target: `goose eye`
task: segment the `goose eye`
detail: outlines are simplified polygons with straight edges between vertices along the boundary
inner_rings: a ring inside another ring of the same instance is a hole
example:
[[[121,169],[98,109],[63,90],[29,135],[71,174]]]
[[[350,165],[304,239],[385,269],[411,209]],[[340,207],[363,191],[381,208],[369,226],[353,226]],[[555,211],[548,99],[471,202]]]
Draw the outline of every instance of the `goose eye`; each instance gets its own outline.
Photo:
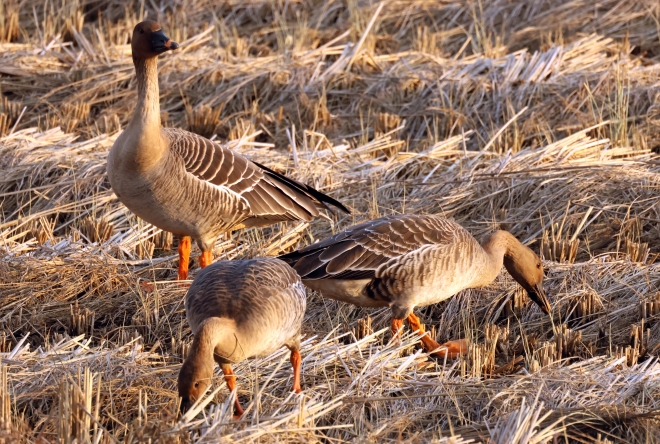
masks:
[[[195,382],[194,385],[195,388],[198,388],[199,386],[199,382]]]
[[[540,262],[536,264],[537,269],[538,268],[541,268],[541,263]]]
[[[144,34],[144,30],[140,28],[140,30],[139,28],[140,34]]]

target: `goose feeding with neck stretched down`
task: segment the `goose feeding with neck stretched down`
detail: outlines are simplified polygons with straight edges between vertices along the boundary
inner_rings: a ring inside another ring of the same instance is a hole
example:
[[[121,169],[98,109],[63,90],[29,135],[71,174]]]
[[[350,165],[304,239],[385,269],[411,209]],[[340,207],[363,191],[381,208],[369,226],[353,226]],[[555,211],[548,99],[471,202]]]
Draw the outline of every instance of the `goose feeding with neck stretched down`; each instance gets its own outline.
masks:
[[[194,335],[194,340],[180,371],[178,379],[178,391],[182,400],[181,409],[184,413],[193,402],[201,397],[210,385],[213,374],[214,363],[218,363],[222,368],[228,388],[232,391],[236,388],[236,380],[230,364],[252,357],[269,355],[284,345],[291,350],[290,359],[294,371],[293,390],[300,393],[300,333],[306,306],[306,294],[304,286],[296,272],[283,261],[273,258],[234,261],[219,261],[205,268],[197,274],[188,291],[185,302],[186,317]],[[239,418],[243,412],[237,397],[235,403],[235,414]]]
[[[547,315],[552,310],[543,290],[543,267],[537,255],[506,231],[494,231],[481,246],[472,235],[456,223],[435,215],[399,215],[380,218],[354,226],[326,239],[280,257],[297,271],[306,285],[326,297],[364,307],[390,307],[393,315],[392,326],[393,334],[397,336],[406,318],[411,328],[423,334],[422,342],[426,350],[440,356],[455,357],[467,348],[464,340],[451,341],[441,346],[427,334],[419,319],[412,311],[417,306],[427,306],[447,299],[461,290],[486,286],[495,280],[503,265],[511,275],[527,292],[530,297]]]
[[[131,121],[116,140],[108,155],[107,170],[112,189],[124,205],[142,219],[179,237],[179,258],[178,279],[187,279],[191,240],[195,239],[201,251],[200,264],[202,268],[212,262],[212,247],[220,234],[242,228],[267,226],[277,222],[298,220],[307,221],[322,215],[319,210],[333,206],[345,212],[351,213],[345,206],[311,187],[275,172],[199,135],[179,129],[161,127],[160,115],[157,56],[167,51],[176,49],[180,46],[167,37],[157,22],[145,21],[135,26],[131,40],[132,56],[137,78],[138,101]]]

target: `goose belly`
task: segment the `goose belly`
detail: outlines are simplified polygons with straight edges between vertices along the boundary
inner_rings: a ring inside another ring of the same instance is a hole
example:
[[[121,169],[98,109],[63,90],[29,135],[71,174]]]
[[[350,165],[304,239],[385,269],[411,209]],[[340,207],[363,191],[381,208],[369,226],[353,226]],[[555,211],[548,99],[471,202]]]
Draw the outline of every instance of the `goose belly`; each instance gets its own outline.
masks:
[[[231,354],[231,360],[235,362],[248,358],[268,356],[285,346],[298,346],[304,311],[294,310],[278,310],[278,314],[273,312],[273,316],[256,316],[247,324],[239,325],[236,337],[238,343],[235,352]],[[227,349],[220,356],[228,356]]]
[[[279,334],[271,335],[267,335],[266,337],[262,337],[251,349],[251,357],[265,357],[286,346],[296,333],[293,329],[291,331],[277,330]]]
[[[366,294],[365,287],[373,280],[369,279],[348,280],[336,279],[319,279],[317,280],[302,280],[305,285],[320,293],[325,297],[347,303],[362,307],[381,307],[388,306],[389,302],[372,298]]]
[[[297,336],[300,329],[300,322],[285,326],[281,325],[262,325],[263,329],[253,330],[248,331],[244,329],[239,329],[238,333],[233,337],[228,337],[218,343],[215,350],[216,356],[224,357],[227,362],[237,363],[245,359],[264,357],[268,356],[291,343],[293,338]]]
[[[406,296],[414,301],[416,306],[423,306],[432,305],[441,302],[450,298],[462,290],[466,287],[460,283],[444,282],[443,281],[442,286],[432,284],[414,287],[410,289],[410,294]]]
[[[384,297],[389,298],[395,305],[412,307],[417,306],[425,306],[435,304],[450,298],[463,289],[470,288],[469,275],[464,273],[459,273],[452,270],[450,272],[430,274],[423,276],[416,276],[400,281],[385,278],[383,283],[380,287],[381,292],[389,293]]]

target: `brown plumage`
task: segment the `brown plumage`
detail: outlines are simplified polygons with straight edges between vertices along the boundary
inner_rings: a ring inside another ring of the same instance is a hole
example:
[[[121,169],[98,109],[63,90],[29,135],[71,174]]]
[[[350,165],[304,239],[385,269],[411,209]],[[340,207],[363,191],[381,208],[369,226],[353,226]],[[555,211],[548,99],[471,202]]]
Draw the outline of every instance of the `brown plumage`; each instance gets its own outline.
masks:
[[[497,277],[503,264],[515,280],[520,283],[546,314],[552,310],[543,290],[543,269],[540,260],[534,252],[505,231],[496,231],[481,245],[460,225],[438,216],[430,215],[400,215],[380,218],[357,225],[319,242],[280,257],[297,271],[306,285],[327,297],[365,307],[391,307],[393,316],[392,328],[396,334],[401,327],[404,319],[408,319],[412,328],[424,333],[424,328],[413,312],[414,307],[435,304],[450,297],[462,289],[480,287],[490,284]],[[465,346],[464,342],[447,343],[439,354],[456,355]],[[426,334],[422,340],[428,351],[438,349],[439,345]]]
[[[219,261],[203,269],[195,278],[187,294],[185,304],[186,316],[194,336],[192,346],[179,374],[178,383],[179,394],[182,399],[181,407],[184,411],[205,392],[212,378],[214,363],[218,363],[222,369],[229,389],[234,390],[236,382],[230,365],[251,357],[269,355],[284,345],[291,350],[291,361],[294,372],[293,390],[300,393],[300,332],[306,305],[305,289],[295,271],[284,262],[274,258],[237,261]],[[235,402],[236,415],[240,416],[243,411],[237,398]]]
[[[350,212],[342,204],[310,187],[249,160],[221,145],[198,135],[180,129],[161,128],[157,64],[157,56],[165,51],[178,48],[163,32],[157,22],[145,21],[135,26],[132,39],[133,58],[138,82],[138,101],[133,117],[124,132],[118,137],[109,154],[107,168],[110,183],[117,196],[129,209],[143,219],[162,229],[184,238],[180,246],[179,279],[186,279],[190,242],[186,237],[194,238],[202,251],[201,266],[211,262],[211,249],[218,236],[224,232],[240,228],[266,226],[279,221],[296,220],[308,221],[321,215],[319,210],[332,205],[345,212]]]

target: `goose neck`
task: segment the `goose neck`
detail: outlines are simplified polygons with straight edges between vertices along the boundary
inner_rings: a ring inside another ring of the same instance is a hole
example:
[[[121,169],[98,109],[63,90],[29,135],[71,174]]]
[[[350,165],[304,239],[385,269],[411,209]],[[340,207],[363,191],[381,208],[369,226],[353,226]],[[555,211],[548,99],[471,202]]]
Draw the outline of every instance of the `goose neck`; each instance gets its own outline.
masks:
[[[195,353],[208,359],[213,359],[214,354],[218,354],[220,358],[232,360],[236,358],[240,351],[237,346],[238,340],[237,333],[234,322],[228,319],[213,317],[207,319],[200,325],[193,342],[193,348]]]
[[[141,123],[147,125],[154,125],[159,128],[160,124],[159,90],[158,81],[157,57],[144,59],[134,58],[134,64],[136,72],[138,91],[138,100],[136,109],[134,113],[133,122]]]
[[[214,357],[214,348],[212,344],[207,340],[200,340],[197,334],[194,339],[186,360],[191,360],[189,361],[194,362],[203,367],[213,367]]]
[[[518,242],[511,234],[505,231],[496,231],[487,238],[481,246],[487,255],[487,266],[485,271],[480,278],[480,283],[483,287],[493,282],[503,267],[505,256],[509,255],[512,249],[512,243]]]

